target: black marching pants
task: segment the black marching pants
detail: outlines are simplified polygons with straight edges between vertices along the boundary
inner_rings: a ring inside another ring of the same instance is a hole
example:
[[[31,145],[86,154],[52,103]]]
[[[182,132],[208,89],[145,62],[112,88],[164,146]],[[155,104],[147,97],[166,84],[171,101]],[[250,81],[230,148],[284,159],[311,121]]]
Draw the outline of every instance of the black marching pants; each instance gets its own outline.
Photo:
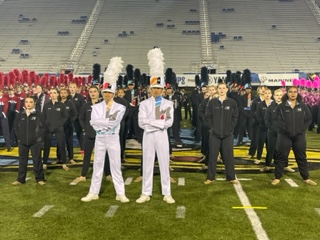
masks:
[[[210,180],[214,180],[216,171],[217,159],[220,150],[222,157],[223,161],[225,165],[226,179],[228,181],[235,180],[234,162],[233,153],[233,135],[223,138],[219,138],[216,136],[210,133],[209,136],[209,155],[208,164],[207,179]]]
[[[53,134],[55,134],[57,143],[57,148],[59,149],[59,153],[60,159],[64,165],[65,163],[66,165],[66,160],[65,141],[65,137],[64,132],[63,130],[59,130],[57,131],[51,132],[47,132],[45,135],[44,144],[43,163],[46,164],[47,164],[49,156],[51,144],[51,139],[52,141]]]
[[[275,178],[279,180],[282,176],[284,169],[285,165],[286,167],[288,156],[291,148],[291,146],[294,153],[296,162],[297,162],[300,174],[303,179],[303,180],[307,180],[309,177],[308,168],[307,170],[306,148],[306,139],[305,134],[295,135],[297,136],[291,137],[287,136],[283,134],[278,133],[277,142],[277,148],[276,146],[277,151],[276,158],[274,162],[275,168]]]
[[[31,150],[31,154],[33,163],[33,171],[35,176],[35,180],[38,182],[40,181],[44,181],[44,175],[41,158],[41,154],[42,142],[38,142],[34,144],[29,146],[21,144],[19,144],[19,163],[18,176],[17,180],[21,183],[25,183],[26,179],[27,167],[28,162],[29,150]]]

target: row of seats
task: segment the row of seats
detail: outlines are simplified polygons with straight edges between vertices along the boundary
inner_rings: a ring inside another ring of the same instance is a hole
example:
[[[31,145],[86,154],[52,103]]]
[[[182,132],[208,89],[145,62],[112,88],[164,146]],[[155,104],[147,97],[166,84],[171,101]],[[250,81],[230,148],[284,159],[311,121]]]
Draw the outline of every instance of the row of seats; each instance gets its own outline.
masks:
[[[194,25],[199,25],[200,23],[200,21],[198,20],[187,20],[186,19],[185,24]]]
[[[37,18],[33,18],[31,19],[27,17],[23,17],[18,20],[20,23],[27,22],[32,22],[30,21],[34,22],[37,21]]]
[[[223,7],[222,12],[233,12],[236,10],[233,8],[224,8]]]
[[[68,31],[58,31],[58,35],[62,36],[66,36],[70,35],[70,32]]]
[[[200,35],[200,30],[184,30],[183,29],[182,34],[191,35]]]
[[[131,36],[134,35],[134,31],[130,31],[128,34],[126,31],[122,31],[122,32],[118,34],[118,37],[123,37],[121,38],[126,37],[127,37],[131,35]]]
[[[21,39],[20,42],[20,44],[25,44],[23,45],[29,44],[29,40],[23,39]]]
[[[31,56],[27,53],[21,53],[20,55],[20,59],[21,58],[25,59],[30,57]]]

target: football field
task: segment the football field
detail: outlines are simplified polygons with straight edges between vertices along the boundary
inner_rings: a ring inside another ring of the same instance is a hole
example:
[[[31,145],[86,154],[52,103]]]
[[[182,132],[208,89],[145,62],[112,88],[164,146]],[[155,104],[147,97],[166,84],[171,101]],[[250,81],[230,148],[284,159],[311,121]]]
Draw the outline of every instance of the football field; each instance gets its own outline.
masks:
[[[140,174],[136,168],[125,167],[122,172],[126,183],[126,194],[131,202],[123,204],[115,200],[113,184],[103,179],[100,195],[100,199],[87,203],[79,201],[89,192],[90,178],[85,182],[72,187],[68,184],[80,174],[81,160],[77,166],[72,166],[69,171],[64,171],[58,166],[49,167],[45,172],[47,183],[44,187],[35,183],[31,169],[29,170],[27,183],[19,186],[12,186],[11,183],[16,180],[16,169],[1,168],[0,175],[0,214],[0,239],[135,239],[247,239],[262,239],[288,240],[297,239],[316,240],[320,239],[320,170],[319,139],[320,135],[308,133],[308,148],[312,157],[310,165],[310,178],[318,183],[318,186],[310,186],[304,183],[298,173],[285,173],[280,183],[276,186],[272,186],[273,172],[260,173],[257,167],[250,170],[242,170],[237,167],[237,177],[240,181],[240,185],[233,185],[225,181],[223,167],[218,172],[216,181],[209,185],[202,184],[206,178],[205,171],[174,168],[170,175],[177,181],[171,185],[175,204],[168,204],[162,200],[159,171],[155,167],[153,195],[150,201],[139,205],[134,201],[139,197],[141,190],[141,183],[131,182]],[[244,155],[246,151],[245,147],[234,150]],[[294,159],[290,156],[290,165],[295,166]],[[177,155],[182,153],[173,153]]]

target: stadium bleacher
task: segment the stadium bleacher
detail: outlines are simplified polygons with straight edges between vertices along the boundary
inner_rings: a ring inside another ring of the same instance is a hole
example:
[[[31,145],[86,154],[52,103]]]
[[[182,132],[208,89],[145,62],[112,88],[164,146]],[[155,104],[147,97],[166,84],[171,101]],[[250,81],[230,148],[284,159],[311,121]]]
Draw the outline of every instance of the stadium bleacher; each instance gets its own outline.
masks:
[[[280,71],[287,72],[296,69],[307,72],[317,71],[319,63],[318,57],[319,45],[319,38],[317,33],[319,26],[306,1],[293,1],[281,0],[272,2],[261,0],[254,1],[244,0],[208,0],[207,4],[210,29],[208,38],[210,42],[210,32],[219,33],[211,36],[214,60],[218,72],[224,72],[229,69],[233,71],[248,68],[254,72],[261,72]],[[133,64],[135,68],[140,68],[142,72],[148,72],[147,59],[146,55],[149,49],[158,45],[164,53],[166,67],[171,67],[176,73],[191,72],[198,72],[201,67],[201,22],[198,10],[200,3],[191,0],[181,1],[166,0],[162,1],[153,1],[139,0],[135,1],[109,0],[104,2],[99,16],[92,32],[85,44],[85,48],[77,63],[81,72],[91,72],[93,63],[99,63],[103,66],[107,65],[109,59],[113,56],[122,56],[126,64]],[[2,60],[0,64],[1,71],[8,71],[13,68],[30,69],[41,72],[51,71],[59,71],[59,66],[67,62],[91,15],[95,2],[80,0],[74,2],[59,0],[55,1],[43,0],[19,0],[15,1],[4,1],[0,7],[0,56]]]

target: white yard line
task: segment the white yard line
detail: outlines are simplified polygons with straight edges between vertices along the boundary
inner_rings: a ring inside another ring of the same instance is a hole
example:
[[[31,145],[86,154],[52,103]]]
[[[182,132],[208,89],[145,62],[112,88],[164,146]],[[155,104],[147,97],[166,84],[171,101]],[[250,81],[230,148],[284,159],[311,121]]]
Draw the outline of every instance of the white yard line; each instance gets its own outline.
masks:
[[[316,212],[320,215],[320,208],[315,208]]]
[[[300,187],[291,179],[285,179],[286,182],[292,187]]]
[[[133,179],[132,177],[128,177],[125,181],[124,184],[126,185],[130,185],[132,183]]]
[[[114,205],[110,206],[110,207],[107,212],[106,211],[105,217],[109,217],[109,218],[113,217],[119,207],[118,205]]]
[[[183,206],[178,206],[176,212],[176,218],[184,219],[185,218],[186,208]]]
[[[48,211],[53,207],[55,206],[53,205],[45,205],[45,206],[38,211],[38,212],[33,215],[33,217],[39,217],[39,218],[41,217]]]
[[[267,234],[262,226],[262,224],[258,216],[253,208],[244,208],[244,210],[246,213],[251,223],[253,229],[256,235],[258,240],[269,240]],[[247,196],[243,190],[241,185],[240,183],[238,184],[233,184],[233,185],[240,200],[242,205],[245,206],[251,206],[251,204]]]
[[[185,178],[178,178],[178,185],[181,186],[185,186]]]

